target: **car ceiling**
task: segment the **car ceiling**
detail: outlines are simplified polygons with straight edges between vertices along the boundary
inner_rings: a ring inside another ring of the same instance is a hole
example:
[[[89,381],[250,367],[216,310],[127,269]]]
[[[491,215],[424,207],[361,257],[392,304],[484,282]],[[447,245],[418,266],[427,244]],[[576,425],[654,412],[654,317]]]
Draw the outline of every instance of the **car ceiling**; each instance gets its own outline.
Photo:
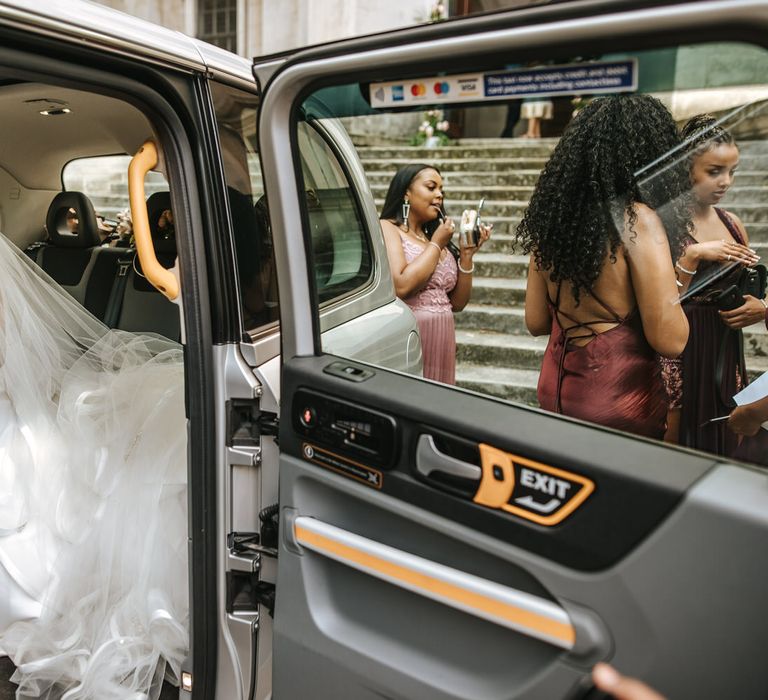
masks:
[[[0,113],[3,127],[0,133],[0,165],[23,186],[30,189],[61,190],[61,172],[66,163],[74,159],[90,156],[134,153],[145,140],[153,136],[152,128],[142,113],[130,104],[114,98],[67,88],[31,83],[14,83],[0,86]],[[40,112],[47,109],[65,108],[71,112],[54,116],[44,116]]]

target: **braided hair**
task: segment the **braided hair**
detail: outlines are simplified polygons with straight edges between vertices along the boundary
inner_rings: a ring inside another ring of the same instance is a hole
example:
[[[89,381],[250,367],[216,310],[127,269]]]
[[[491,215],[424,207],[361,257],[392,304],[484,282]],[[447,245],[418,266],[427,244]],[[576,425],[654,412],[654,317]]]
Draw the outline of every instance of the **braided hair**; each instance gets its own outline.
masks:
[[[683,127],[681,131],[681,137],[688,150],[690,160],[719,145],[727,145],[738,146],[731,132],[721,125],[714,116],[707,114],[701,114],[691,118]]]
[[[582,293],[590,293],[601,271],[608,251],[613,262],[621,245],[625,213],[631,234],[637,219],[634,204],[642,203],[655,210],[665,227],[674,261],[682,254],[686,234],[692,231],[689,166],[680,152],[680,139],[672,115],[660,101],[648,95],[618,95],[596,99],[580,111],[566,129],[541,175],[522,221],[516,230],[516,240],[526,254],[532,254],[537,269],[548,271],[552,282],[568,281],[577,305]]]

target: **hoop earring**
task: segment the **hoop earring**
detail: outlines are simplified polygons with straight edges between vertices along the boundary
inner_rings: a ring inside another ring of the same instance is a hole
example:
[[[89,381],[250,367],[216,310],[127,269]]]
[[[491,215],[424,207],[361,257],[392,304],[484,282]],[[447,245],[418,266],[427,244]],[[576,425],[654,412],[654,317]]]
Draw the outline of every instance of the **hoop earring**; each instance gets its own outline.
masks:
[[[405,223],[407,223],[410,209],[410,205],[409,200],[405,199],[402,205],[402,217]]]

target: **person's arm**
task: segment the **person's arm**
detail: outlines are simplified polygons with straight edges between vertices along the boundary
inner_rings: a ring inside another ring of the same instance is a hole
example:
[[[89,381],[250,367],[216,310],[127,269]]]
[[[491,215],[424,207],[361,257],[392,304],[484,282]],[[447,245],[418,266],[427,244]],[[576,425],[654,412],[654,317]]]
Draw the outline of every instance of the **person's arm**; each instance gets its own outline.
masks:
[[[487,241],[490,236],[492,225],[481,225],[480,230],[480,239],[476,246],[461,246],[458,262],[458,276],[457,283],[448,295],[453,311],[459,311],[463,310],[469,300],[471,295],[474,267],[474,263],[473,258],[478,249]]]
[[[548,303],[548,296],[545,276],[537,269],[532,255],[529,261],[525,302],[525,321],[527,329],[532,335],[536,336],[550,334],[552,327],[552,319]]]
[[[742,235],[746,245],[740,244],[732,240],[722,240],[693,243],[687,246],[676,264],[679,279],[682,285],[680,292],[684,292],[693,282],[700,263],[705,260],[720,263],[739,262],[745,266],[755,264],[759,259],[755,251],[749,248],[749,239],[745,227],[739,218],[730,212],[728,212]]]
[[[636,220],[631,230],[625,228],[624,242],[634,291],[642,323],[644,335],[653,349],[662,356],[672,358],[679,356],[687,343],[689,328],[687,319],[680,303],[669,243],[662,223],[656,212],[642,204],[635,204]]]
[[[768,396],[751,403],[742,405],[737,407],[731,412],[727,422],[727,426],[730,430],[739,435],[752,436],[756,435],[760,429],[763,422],[768,421]]]
[[[432,236],[435,245],[427,244],[423,252],[408,264],[405,256],[400,235],[396,225],[383,219],[381,224],[387,251],[388,259],[396,293],[399,298],[405,298],[410,296],[426,285],[438,264],[442,249],[447,240],[443,240],[450,227],[450,218],[445,221]],[[441,232],[444,227],[447,231]],[[438,233],[444,234],[438,237]]]
[[[738,330],[762,321],[768,326],[768,308],[765,299],[759,299],[751,295],[744,295],[744,304],[732,310],[719,312],[722,322],[731,329]],[[749,242],[747,231],[740,219],[734,213],[727,213],[734,222],[748,246]],[[755,253],[748,264],[756,264],[759,258]]]

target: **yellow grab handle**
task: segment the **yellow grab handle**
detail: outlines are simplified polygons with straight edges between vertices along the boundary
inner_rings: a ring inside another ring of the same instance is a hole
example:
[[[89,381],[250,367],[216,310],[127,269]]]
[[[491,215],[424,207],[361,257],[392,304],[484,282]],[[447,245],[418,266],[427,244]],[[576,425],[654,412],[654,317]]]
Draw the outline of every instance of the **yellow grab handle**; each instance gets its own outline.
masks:
[[[157,166],[158,158],[157,150],[153,141],[147,140],[133,157],[128,167],[128,186],[134,239],[143,274],[150,283],[171,301],[176,300],[179,294],[179,283],[173,273],[162,266],[157,260],[151,235],[145,198],[144,180],[147,173]]]

